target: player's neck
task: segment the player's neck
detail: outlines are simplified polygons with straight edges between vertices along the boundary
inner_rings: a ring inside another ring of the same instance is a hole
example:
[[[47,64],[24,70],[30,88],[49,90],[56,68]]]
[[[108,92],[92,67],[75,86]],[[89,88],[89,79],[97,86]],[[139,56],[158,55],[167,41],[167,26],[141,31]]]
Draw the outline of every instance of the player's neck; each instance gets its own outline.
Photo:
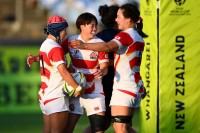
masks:
[[[80,34],[81,38],[85,43],[92,39],[93,38],[88,38],[90,37],[83,35],[85,34]]]
[[[57,42],[56,38],[54,36],[50,34],[49,34],[47,38],[50,39],[55,40],[53,41]]]

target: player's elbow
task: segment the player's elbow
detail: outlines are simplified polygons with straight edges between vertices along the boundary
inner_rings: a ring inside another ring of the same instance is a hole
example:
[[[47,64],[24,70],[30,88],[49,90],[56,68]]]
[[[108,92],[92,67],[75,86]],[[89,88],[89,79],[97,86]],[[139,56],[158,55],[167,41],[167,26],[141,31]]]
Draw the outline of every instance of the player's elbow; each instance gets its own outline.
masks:
[[[108,42],[106,44],[107,51],[106,52],[116,51],[118,48],[118,46],[116,42],[112,41]]]
[[[112,46],[110,46],[107,42],[106,45],[104,48],[105,49],[104,52],[110,52],[114,50]]]

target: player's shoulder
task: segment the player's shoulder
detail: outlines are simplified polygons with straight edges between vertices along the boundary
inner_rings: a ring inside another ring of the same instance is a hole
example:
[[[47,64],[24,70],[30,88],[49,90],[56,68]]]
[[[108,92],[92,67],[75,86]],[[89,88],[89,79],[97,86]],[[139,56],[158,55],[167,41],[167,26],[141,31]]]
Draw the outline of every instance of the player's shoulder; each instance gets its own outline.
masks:
[[[43,51],[49,51],[53,48],[57,47],[61,47],[58,43],[51,39],[46,39],[42,44],[40,49]]]
[[[133,39],[138,37],[139,35],[137,31],[135,30],[133,29],[135,28],[130,28],[124,31],[119,32],[115,37],[115,39],[116,39],[120,40],[118,39],[122,38],[126,39],[133,38]]]
[[[130,38],[131,38],[129,34],[127,32],[123,31],[120,32],[115,36],[113,40],[126,40]]]
[[[138,31],[134,28],[129,28],[131,29],[126,30],[126,33],[128,33],[132,39],[136,42],[136,41],[141,42],[143,42],[143,38],[139,35]]]
[[[73,35],[75,36],[70,36],[68,39],[68,41],[76,39],[80,36],[78,35]]]
[[[104,42],[102,39],[96,36],[93,37],[95,38],[93,38],[88,42]]]

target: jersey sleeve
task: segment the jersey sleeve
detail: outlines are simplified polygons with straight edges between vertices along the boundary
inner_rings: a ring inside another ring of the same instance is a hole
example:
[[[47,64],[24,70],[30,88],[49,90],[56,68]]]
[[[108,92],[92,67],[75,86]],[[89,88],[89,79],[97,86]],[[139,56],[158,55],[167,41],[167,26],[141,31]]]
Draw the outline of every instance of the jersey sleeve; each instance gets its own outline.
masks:
[[[122,46],[128,46],[132,44],[133,42],[133,40],[129,34],[124,32],[122,32],[118,33],[114,38],[113,41],[114,41],[118,44],[119,48]]]
[[[108,53],[104,52],[99,52],[98,55],[98,59],[99,63],[108,62],[109,62]]]
[[[48,56],[53,65],[57,66],[56,67],[61,64],[64,63],[65,63],[65,55],[64,50],[60,47],[56,47],[54,48],[49,52]]]
[[[60,46],[63,48],[64,52],[64,54],[67,54],[69,52],[68,43],[68,39],[65,39],[65,40],[61,42]]]

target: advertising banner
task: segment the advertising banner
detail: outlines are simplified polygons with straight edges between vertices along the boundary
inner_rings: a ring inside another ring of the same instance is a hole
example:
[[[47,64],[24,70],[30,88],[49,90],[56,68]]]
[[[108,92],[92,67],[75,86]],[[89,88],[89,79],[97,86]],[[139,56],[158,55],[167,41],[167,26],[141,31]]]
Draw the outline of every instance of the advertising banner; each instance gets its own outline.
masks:
[[[157,92],[158,84],[157,86],[158,72],[158,52],[157,33],[158,35],[157,28],[157,16],[156,1],[148,1],[144,0],[140,2],[141,4],[140,6],[141,16],[143,19],[143,30],[148,36],[148,38],[144,39],[145,43],[145,46],[142,59],[141,70],[142,77],[147,93],[147,95],[145,99],[141,101],[140,116],[141,125],[140,132],[143,133],[155,133],[156,131],[157,117]]]
[[[160,133],[195,133],[200,132],[200,127],[198,123],[200,123],[200,116],[198,112],[200,110],[199,99],[200,93],[199,89],[200,83],[198,79],[200,72],[200,46],[200,37],[199,39],[200,31],[200,16],[199,11],[200,1],[182,0],[178,0],[168,1],[160,0],[159,19],[159,85],[159,120],[159,127]]]
[[[26,63],[26,59],[28,55],[28,53],[32,53],[33,55],[37,55],[38,53],[39,46],[1,46],[0,51],[0,112],[1,114],[6,113],[25,113],[36,112],[40,112],[38,101],[38,96],[37,92],[40,87],[40,81],[39,64],[37,63],[33,64],[30,69]]]
[[[150,74],[151,79],[156,83],[149,87],[147,87],[147,92],[156,89],[153,93],[149,93],[153,98],[151,99],[147,96],[142,103],[141,112],[141,133],[147,133],[151,132],[162,133],[195,133],[200,132],[200,127],[198,124],[200,121],[200,116],[198,112],[200,110],[199,99],[200,93],[199,89],[200,83],[198,79],[200,72],[200,60],[199,62],[200,54],[200,24],[199,26],[200,18],[200,1],[178,0],[166,1],[162,0],[158,1],[148,0],[141,0],[141,7],[140,5],[141,15],[144,20],[144,31],[149,34],[149,38],[145,40],[146,44],[152,36],[157,36],[157,41],[155,45],[156,50],[150,54],[152,63],[157,63],[152,70],[157,69]],[[150,105],[151,114],[153,114],[151,120],[144,118],[148,115],[144,112],[148,111],[147,101],[156,107]],[[143,68],[143,79],[146,78],[145,73],[147,69]],[[148,63],[147,59],[143,58],[143,64]],[[156,24],[152,25],[152,21],[156,18]],[[157,25],[156,29],[152,27]],[[157,71],[157,75],[153,73]],[[151,14],[157,14],[155,16]],[[155,30],[152,33],[151,30]]]

